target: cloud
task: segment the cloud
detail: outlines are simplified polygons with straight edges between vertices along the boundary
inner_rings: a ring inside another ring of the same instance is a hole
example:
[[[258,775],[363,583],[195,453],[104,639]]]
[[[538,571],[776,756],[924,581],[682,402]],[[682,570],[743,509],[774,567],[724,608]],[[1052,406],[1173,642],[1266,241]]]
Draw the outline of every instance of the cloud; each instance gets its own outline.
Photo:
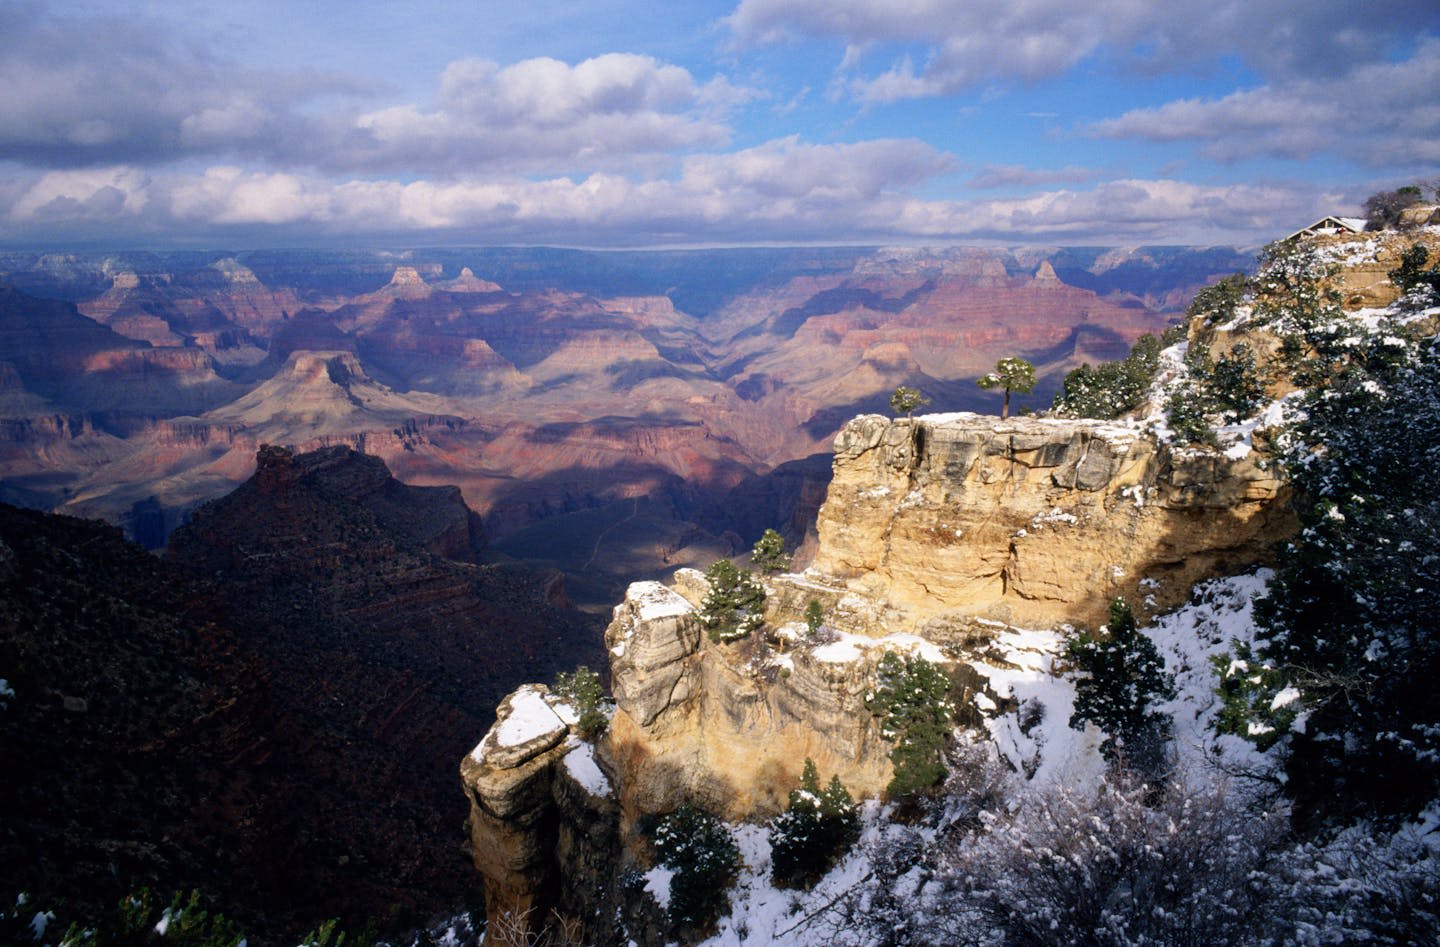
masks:
[[[608,173],[534,180],[507,175],[447,180],[334,180],[285,172],[254,172],[221,165],[198,174],[145,172],[127,167],[52,172],[35,178],[0,214],[0,224],[48,238],[184,232],[226,242],[260,234],[264,240],[335,238],[406,241],[525,242],[595,245],[712,244],[833,241],[1166,242],[1246,243],[1269,239],[1323,212],[1344,210],[1335,197],[1301,185],[1205,186],[1165,180],[1112,180],[1084,190],[1058,189],[1018,199],[966,201],[924,199],[914,193],[955,167],[952,158],[919,141],[901,139],[818,145],[787,138],[732,153],[691,155],[674,176],[640,180]]]
[[[1294,185],[1253,185],[1209,186],[1176,181],[1130,179],[1105,182],[1085,191],[1063,189],[1012,199],[969,202],[910,202],[899,219],[903,231],[917,235],[982,237],[987,239],[1034,241],[1090,240],[1096,236],[1112,242],[1161,241],[1169,243],[1268,240],[1282,234],[1293,222],[1335,210],[1332,196],[1319,194],[1314,188]]]
[[[338,169],[380,171],[423,168],[430,171],[452,172],[481,167],[528,169],[573,166],[604,167],[646,156],[725,143],[731,133],[720,117],[727,106],[747,96],[721,79],[701,86],[687,70],[641,55],[610,53],[571,65],[549,58],[528,59],[508,66],[476,59],[453,62],[442,74],[436,107],[426,110],[407,105],[359,115],[329,165]]]
[[[843,69],[857,67],[862,51],[920,44],[927,54],[919,69],[903,54],[877,75],[854,77],[849,85],[858,99],[874,102],[953,94],[997,80],[1034,81],[1060,75],[1091,56],[1107,55],[1150,68],[1187,66],[1234,54],[1262,75],[1322,75],[1384,58],[1396,45],[1440,24],[1440,14],[1432,0],[1374,0],[1360,5],[1350,0],[1218,0],[1205,4],[1159,4],[1136,0],[913,0],[743,0],[726,21],[738,44],[751,45],[815,38],[839,39],[847,44]]]
[[[104,167],[119,164],[157,165],[196,160],[356,174],[456,175],[484,170],[555,171],[619,167],[658,156],[725,144],[731,135],[724,116],[757,94],[718,78],[701,83],[684,68],[641,55],[613,52],[570,64],[542,56],[505,65],[475,58],[453,62],[440,73],[433,102],[362,108],[378,92],[371,83],[301,71],[267,72],[246,69],[215,56],[205,47],[170,37],[160,25],[122,18],[59,18],[18,7],[0,9],[0,89],[0,157],[35,167]]]
[[[987,190],[1011,187],[1030,187],[1057,184],[1072,184],[1095,180],[1101,173],[1093,169],[1072,165],[1057,169],[1033,169],[1017,165],[991,165],[983,168],[966,183],[967,188],[978,190]]]
[[[1425,40],[1412,59],[1402,62],[1367,65],[1344,77],[1297,80],[1234,93],[1218,99],[1184,99],[1155,108],[1139,109],[1091,125],[1089,133],[1100,138],[1141,138],[1152,141],[1203,141],[1202,151],[1211,158],[1228,161],[1268,154],[1301,160],[1320,153],[1337,152],[1365,165],[1377,167],[1434,164],[1440,160],[1440,40]]]
[[[310,123],[295,112],[295,105],[321,95],[358,92],[362,87],[356,82],[297,71],[282,75],[246,70],[217,59],[204,50],[165,39],[162,28],[135,18],[61,18],[47,16],[26,5],[0,7],[0,31],[7,39],[0,47],[0,108],[0,156],[36,166],[55,167],[164,162],[186,154],[213,154],[231,150],[267,154],[304,139]]]

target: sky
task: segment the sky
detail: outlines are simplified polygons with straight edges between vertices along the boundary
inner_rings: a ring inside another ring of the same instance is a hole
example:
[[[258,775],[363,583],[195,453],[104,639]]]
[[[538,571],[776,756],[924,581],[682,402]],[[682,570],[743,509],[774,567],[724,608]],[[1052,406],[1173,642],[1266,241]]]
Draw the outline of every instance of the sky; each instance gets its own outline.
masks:
[[[1355,214],[1374,191],[1440,179],[1440,2],[1431,0],[1216,0],[1170,4],[1141,0],[504,0],[375,2],[140,0],[0,1],[0,247],[46,248],[550,245],[608,248],[807,244],[1027,245],[1259,244],[1330,213]]]

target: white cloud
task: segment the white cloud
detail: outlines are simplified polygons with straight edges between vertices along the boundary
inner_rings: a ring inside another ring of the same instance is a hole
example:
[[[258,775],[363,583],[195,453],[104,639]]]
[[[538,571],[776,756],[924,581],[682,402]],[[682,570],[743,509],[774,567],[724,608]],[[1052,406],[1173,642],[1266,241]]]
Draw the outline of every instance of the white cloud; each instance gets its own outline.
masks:
[[[121,166],[50,172],[41,175],[17,195],[6,216],[12,221],[49,223],[72,221],[106,221],[136,217],[145,210],[149,201],[149,177],[138,169]]]
[[[474,59],[452,62],[438,75],[434,101],[359,108],[375,91],[360,81],[317,76],[304,71],[260,72],[217,58],[202,45],[187,44],[154,24],[125,18],[64,18],[0,6],[0,89],[0,156],[36,167],[158,165],[197,160],[349,174],[462,175],[485,170],[562,171],[614,168],[729,141],[728,111],[758,95],[718,77],[702,82],[684,68],[635,53],[608,53],[570,64],[544,56],[506,64]]]
[[[1089,57],[1104,54],[1154,67],[1175,68],[1234,53],[1262,75],[1320,75],[1383,59],[1395,44],[1440,25],[1440,14],[1431,0],[1306,0],[1214,0],[1205,4],[1163,4],[1140,0],[893,0],[743,0],[726,21],[740,44],[761,44],[808,38],[833,38],[847,43],[842,69],[858,67],[862,51],[905,44],[922,44],[928,54],[920,69],[902,55],[877,75],[855,77],[850,85],[857,98],[876,102],[955,93],[998,79],[1036,80],[1059,75]]]
[[[417,168],[444,173],[487,167],[517,170],[614,166],[642,157],[725,143],[731,133],[722,120],[723,105],[745,95],[720,80],[701,86],[687,70],[642,55],[611,53],[571,65],[549,58],[530,59],[507,66],[479,59],[454,62],[442,74],[436,107],[428,111],[411,104],[362,114],[328,165],[337,169],[378,171]]]
[[[1384,166],[1440,163],[1440,39],[1423,42],[1414,57],[1404,62],[1366,65],[1343,77],[1298,80],[1237,92],[1218,99],[1184,99],[1155,108],[1138,109],[1092,125],[1089,132],[1099,137],[1147,139],[1153,141],[1203,141],[1203,153],[1222,161],[1267,154],[1304,159],[1323,152],[1338,152],[1363,165]]]
[[[813,145],[789,138],[733,153],[687,157],[677,176],[642,180],[605,173],[535,180],[503,175],[446,180],[332,182],[324,178],[216,167],[199,174],[148,175],[131,167],[42,174],[0,214],[0,223],[27,226],[37,234],[163,233],[178,230],[222,237],[256,233],[380,238],[608,244],[938,240],[1024,242],[1252,242],[1273,237],[1320,213],[1346,209],[1334,197],[1303,186],[1205,186],[1165,180],[1116,180],[1082,190],[1058,189],[1019,199],[968,201],[923,199],[914,191],[954,167],[951,158],[916,140],[887,140],[838,145]]]

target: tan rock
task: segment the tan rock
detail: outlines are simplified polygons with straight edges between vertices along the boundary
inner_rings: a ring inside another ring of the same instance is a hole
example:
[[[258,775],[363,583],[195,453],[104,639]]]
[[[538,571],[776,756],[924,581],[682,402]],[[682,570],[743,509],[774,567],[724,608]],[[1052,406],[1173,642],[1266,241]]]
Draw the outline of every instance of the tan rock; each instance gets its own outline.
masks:
[[[845,588],[875,601],[869,613],[886,615],[890,631],[913,631],[931,617],[955,612],[1027,626],[1048,627],[1064,622],[1100,623],[1113,596],[1124,595],[1162,609],[1182,602],[1195,580],[1263,561],[1272,542],[1293,530],[1282,484],[1249,456],[1236,460],[1214,451],[1176,450],[1133,427],[1115,423],[1023,418],[1005,420],[960,413],[906,421],[866,415],[847,424],[835,441],[835,477],[819,519],[820,549],[807,575],[823,586]]]

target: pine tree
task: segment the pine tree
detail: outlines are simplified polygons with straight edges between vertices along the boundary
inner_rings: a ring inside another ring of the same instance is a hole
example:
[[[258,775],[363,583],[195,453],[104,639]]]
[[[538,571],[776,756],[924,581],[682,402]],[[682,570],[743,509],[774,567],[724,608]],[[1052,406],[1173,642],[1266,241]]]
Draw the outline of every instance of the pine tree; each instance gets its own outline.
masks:
[[[577,727],[584,736],[592,738],[601,734],[609,723],[603,707],[604,701],[604,691],[598,675],[585,665],[581,665],[572,673],[558,672],[554,680],[551,690],[574,707],[578,715]]]
[[[771,574],[785,571],[790,567],[791,558],[787,553],[783,537],[774,528],[767,528],[751,550],[751,564],[763,574]]]
[[[853,843],[859,832],[859,814],[851,796],[835,775],[824,792],[820,789],[818,773],[813,760],[806,759],[800,787],[790,792],[788,808],[772,821],[769,838],[772,852],[772,878],[780,887],[808,887],[818,880]]]
[[[887,789],[893,795],[905,795],[937,785],[946,775],[942,754],[952,716],[950,693],[951,682],[938,667],[920,656],[902,658],[888,651],[877,666],[877,686],[868,696],[867,704],[880,718],[881,737],[895,744],[890,756],[894,769],[894,776]]]
[[[1433,340],[1406,343],[1403,326],[1383,325],[1373,334],[1356,330],[1330,387],[1308,391],[1284,440],[1283,466],[1297,495],[1301,530],[1281,551],[1267,597],[1256,604],[1265,639],[1255,656],[1236,655],[1235,668],[1221,683],[1243,691],[1227,729],[1260,742],[1286,741],[1288,786],[1302,820],[1342,820],[1360,816],[1410,815],[1440,794],[1440,643],[1436,633],[1440,601],[1440,494],[1420,471],[1433,469],[1440,454],[1440,354]],[[1287,734],[1284,707],[1305,726]]]
[[[1018,357],[1004,357],[997,361],[995,370],[977,379],[977,384],[981,389],[990,390],[998,387],[1003,390],[1002,419],[1009,417],[1011,393],[1030,394],[1036,383],[1034,366],[1026,360]]]
[[[712,815],[687,804],[663,819],[656,828],[652,841],[660,863],[673,871],[670,886],[668,914],[673,925],[702,928],[718,917],[728,901],[727,890],[738,869],[741,854],[728,829]]]
[[[1107,735],[1101,750],[1111,763],[1122,762],[1148,778],[1161,776],[1170,721],[1154,707],[1157,702],[1175,697],[1175,688],[1152,641],[1140,633],[1131,608],[1122,597],[1111,602],[1109,623],[1096,636],[1081,632],[1067,643],[1067,654],[1085,676],[1077,679],[1074,710],[1068,725],[1077,730],[1092,721]]]
[[[764,624],[763,614],[766,597],[764,589],[749,570],[739,570],[727,557],[714,562],[705,575],[710,586],[699,612],[699,620],[713,642],[730,642],[745,637]]]
[[[808,633],[812,636],[818,633],[823,624],[824,618],[823,607],[817,599],[811,599],[807,604],[804,615]]]
[[[907,419],[912,419],[914,410],[930,403],[930,399],[924,396],[919,389],[907,386],[900,386],[892,394],[889,400],[890,408],[897,414],[905,414]]]

